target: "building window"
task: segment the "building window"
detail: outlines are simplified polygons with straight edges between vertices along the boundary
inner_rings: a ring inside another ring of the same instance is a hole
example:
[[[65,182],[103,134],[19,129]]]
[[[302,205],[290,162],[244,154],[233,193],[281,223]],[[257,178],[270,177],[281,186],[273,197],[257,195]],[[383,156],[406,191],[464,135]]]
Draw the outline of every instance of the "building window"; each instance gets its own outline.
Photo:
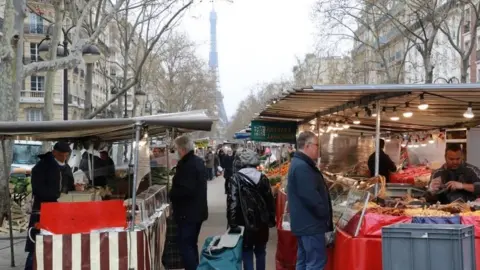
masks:
[[[32,62],[36,62],[40,60],[40,58],[38,52],[38,44],[36,43],[30,43],[30,58]]]
[[[44,29],[43,18],[39,16],[34,13],[30,13],[29,17],[30,29],[30,33],[43,34],[44,34]]]
[[[43,121],[43,110],[41,109],[35,108],[31,108],[26,110],[26,120],[29,121]]]
[[[44,91],[45,79],[45,77],[43,76],[31,76],[31,80],[30,85],[31,83],[30,90],[33,91]]]

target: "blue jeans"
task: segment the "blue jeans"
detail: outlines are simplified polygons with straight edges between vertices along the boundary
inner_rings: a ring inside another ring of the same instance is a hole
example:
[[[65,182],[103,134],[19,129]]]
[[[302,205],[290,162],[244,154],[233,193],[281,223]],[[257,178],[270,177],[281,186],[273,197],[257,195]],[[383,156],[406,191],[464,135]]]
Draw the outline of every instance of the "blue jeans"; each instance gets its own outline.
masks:
[[[29,252],[26,259],[25,268],[23,269],[28,270],[33,270],[33,265],[35,253],[33,252]]]
[[[298,244],[297,257],[296,270],[323,270],[327,262],[327,252],[324,234],[316,234],[318,235],[301,236],[297,237]]]
[[[244,247],[242,256],[243,262],[243,266],[244,270],[265,270],[266,268],[266,246],[264,245],[256,245],[253,247]],[[254,255],[255,257],[255,269],[254,266]]]
[[[183,262],[186,270],[196,270],[199,264],[198,239],[202,223],[179,222],[177,230],[177,237],[178,245]]]

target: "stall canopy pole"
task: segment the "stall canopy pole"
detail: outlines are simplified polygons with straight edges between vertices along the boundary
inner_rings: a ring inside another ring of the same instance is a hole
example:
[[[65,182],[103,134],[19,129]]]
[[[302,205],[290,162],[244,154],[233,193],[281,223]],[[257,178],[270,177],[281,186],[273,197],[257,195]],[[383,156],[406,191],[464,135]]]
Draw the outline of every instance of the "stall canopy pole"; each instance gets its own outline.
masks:
[[[136,204],[136,196],[138,177],[139,155],[139,150],[140,134],[142,126],[143,125],[139,122],[138,121],[135,125],[135,145],[134,166],[134,172],[132,190],[132,208],[134,220],[133,221],[130,228],[132,232],[134,229],[135,222]]]
[[[8,205],[7,203],[8,211],[9,232],[10,238],[10,243],[11,263],[11,267],[15,267],[14,249],[13,236],[12,219],[11,206],[11,202],[10,189],[8,183],[6,189],[6,193],[8,196]],[[8,180],[9,178],[10,173],[9,175],[10,170],[8,166],[7,159],[7,152],[4,139],[2,139],[2,144],[3,158],[4,164],[5,178],[6,176]]]
[[[381,118],[380,103],[377,99],[376,104],[376,115],[377,113],[376,119],[375,148],[375,176],[379,176],[379,167],[380,147],[380,126]],[[378,182],[375,186],[375,196],[377,196],[378,192]]]

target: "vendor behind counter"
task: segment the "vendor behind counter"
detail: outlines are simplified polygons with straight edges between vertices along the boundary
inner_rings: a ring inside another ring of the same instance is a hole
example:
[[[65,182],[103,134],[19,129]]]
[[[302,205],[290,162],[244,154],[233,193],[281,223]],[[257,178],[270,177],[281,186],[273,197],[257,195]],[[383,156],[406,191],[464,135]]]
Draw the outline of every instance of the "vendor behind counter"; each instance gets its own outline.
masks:
[[[460,144],[447,144],[445,152],[445,164],[440,168],[432,173],[428,193],[427,200],[434,203],[439,201],[443,204],[447,204],[459,199],[461,199],[465,202],[470,201],[474,201],[480,196],[480,170],[476,167],[464,161],[464,155]]]
[[[385,145],[385,141],[382,139],[380,139],[380,143],[379,147],[380,151],[379,156],[379,175],[383,175],[388,183],[390,179],[390,172],[394,172],[398,169],[397,168],[395,164],[392,160],[389,155],[387,155],[384,151]],[[370,156],[368,160],[368,165],[370,172],[370,176],[373,177],[375,176],[375,152],[370,155]]]

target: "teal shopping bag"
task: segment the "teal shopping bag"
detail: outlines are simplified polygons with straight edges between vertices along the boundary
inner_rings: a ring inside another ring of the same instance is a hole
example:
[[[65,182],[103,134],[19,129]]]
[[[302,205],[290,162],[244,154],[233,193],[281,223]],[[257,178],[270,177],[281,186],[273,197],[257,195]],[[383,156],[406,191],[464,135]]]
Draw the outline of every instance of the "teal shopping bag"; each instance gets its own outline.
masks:
[[[229,229],[224,235],[209,237],[206,239],[202,249],[200,263],[197,270],[242,270],[242,260],[243,238],[243,232],[244,228],[240,226],[240,232],[231,232]]]

